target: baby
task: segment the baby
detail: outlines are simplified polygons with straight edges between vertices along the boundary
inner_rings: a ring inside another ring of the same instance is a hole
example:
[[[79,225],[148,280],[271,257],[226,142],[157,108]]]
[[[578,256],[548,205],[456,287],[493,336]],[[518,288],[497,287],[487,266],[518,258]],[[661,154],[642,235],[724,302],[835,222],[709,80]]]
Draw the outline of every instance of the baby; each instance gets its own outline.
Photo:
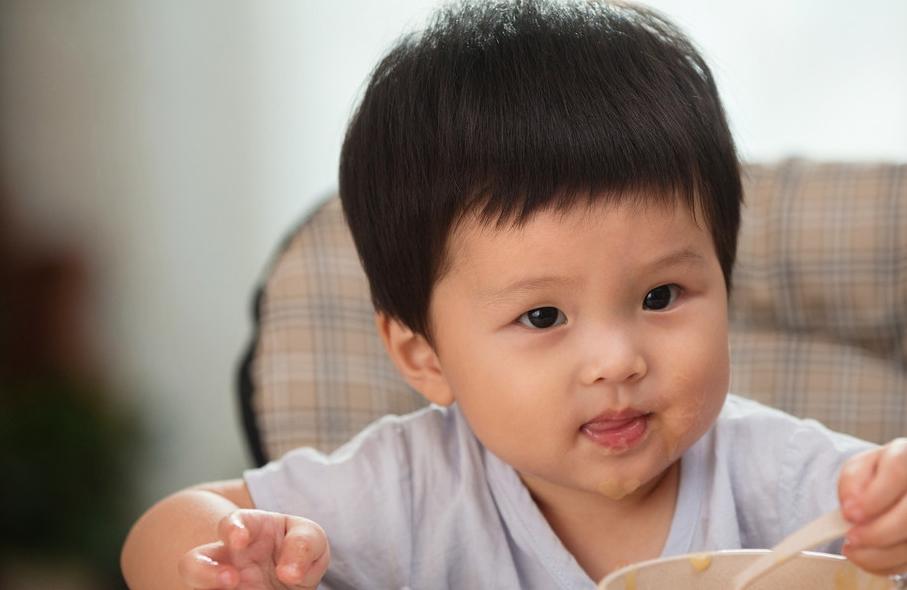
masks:
[[[587,589],[620,565],[670,554],[773,545],[794,529],[840,504],[852,526],[842,550],[859,566],[882,575],[907,570],[907,439],[878,447],[728,394],[729,367],[727,305],[739,223],[741,188],[736,152],[710,70],[688,40],[669,21],[646,9],[607,2],[522,0],[513,2],[466,2],[442,10],[424,32],[403,38],[378,65],[348,130],[341,155],[340,190],[344,211],[370,284],[378,329],[391,359],[409,384],[434,403],[413,415],[383,417],[331,456],[301,448],[239,480],[204,484],[175,494],[154,505],[134,526],[123,549],[122,568],[131,588],[492,588]]]

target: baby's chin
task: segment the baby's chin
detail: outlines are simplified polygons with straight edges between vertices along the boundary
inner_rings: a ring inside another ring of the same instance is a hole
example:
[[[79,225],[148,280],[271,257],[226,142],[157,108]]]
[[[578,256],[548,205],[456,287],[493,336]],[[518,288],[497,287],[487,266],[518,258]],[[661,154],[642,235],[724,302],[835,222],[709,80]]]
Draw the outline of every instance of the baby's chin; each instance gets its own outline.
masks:
[[[595,490],[601,495],[611,500],[623,500],[633,496],[641,494],[645,495],[657,487],[664,477],[668,475],[672,469],[678,467],[680,455],[686,448],[683,441],[674,437],[666,438],[660,437],[660,428],[656,427],[650,433],[651,438],[648,442],[651,446],[642,456],[637,457],[631,468],[622,473],[617,473],[613,471],[594,484]]]
[[[625,479],[607,479],[601,482],[598,486],[598,492],[602,495],[611,500],[617,501],[621,500],[634,493],[643,485],[639,479],[631,478]]]

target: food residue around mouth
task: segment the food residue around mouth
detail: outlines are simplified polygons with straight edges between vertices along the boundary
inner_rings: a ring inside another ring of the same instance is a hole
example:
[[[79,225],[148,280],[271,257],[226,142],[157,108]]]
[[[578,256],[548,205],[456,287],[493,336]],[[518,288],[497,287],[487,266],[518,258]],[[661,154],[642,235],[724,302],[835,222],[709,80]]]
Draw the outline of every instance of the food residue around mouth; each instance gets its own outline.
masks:
[[[600,493],[612,500],[620,500],[636,491],[641,485],[641,481],[637,479],[630,479],[623,482],[609,479],[601,483],[598,487]]]

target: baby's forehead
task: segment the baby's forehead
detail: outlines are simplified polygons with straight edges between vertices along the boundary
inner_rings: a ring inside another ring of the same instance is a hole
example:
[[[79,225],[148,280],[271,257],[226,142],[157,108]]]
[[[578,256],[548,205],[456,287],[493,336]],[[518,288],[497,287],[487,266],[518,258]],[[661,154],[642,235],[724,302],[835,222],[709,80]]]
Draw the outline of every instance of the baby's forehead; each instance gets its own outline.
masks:
[[[709,231],[697,206],[689,207],[684,200],[676,199],[636,199],[585,201],[562,207],[548,207],[520,216],[490,215],[477,210],[461,216],[452,227],[445,247],[443,268],[445,273],[457,266],[474,262],[477,257],[491,258],[488,254],[495,253],[494,260],[505,260],[509,250],[515,257],[524,254],[525,250],[542,251],[548,247],[561,247],[574,236],[589,230],[601,232],[603,238],[630,219],[640,222],[634,224],[636,236],[641,244],[670,235],[671,241],[686,242]],[[602,239],[601,248],[607,248],[608,240]]]
[[[446,242],[451,245],[477,239],[485,240],[499,238],[511,240],[527,239],[531,234],[535,239],[556,238],[554,230],[579,229],[590,224],[601,224],[603,219],[620,217],[652,220],[660,225],[667,221],[684,221],[676,229],[690,232],[707,230],[703,220],[702,208],[696,200],[667,196],[635,197],[616,199],[584,199],[565,204],[554,203],[532,210],[525,209],[519,212],[504,212],[479,208],[474,208],[458,216],[452,224]],[[657,226],[651,226],[651,231],[657,231]]]

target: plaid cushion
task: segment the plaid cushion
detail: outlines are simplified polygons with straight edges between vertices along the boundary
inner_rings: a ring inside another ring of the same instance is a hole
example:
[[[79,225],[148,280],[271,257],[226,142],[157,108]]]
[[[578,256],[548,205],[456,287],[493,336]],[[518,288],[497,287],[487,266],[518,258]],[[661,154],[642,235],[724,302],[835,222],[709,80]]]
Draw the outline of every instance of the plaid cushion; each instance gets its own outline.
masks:
[[[795,160],[772,166],[750,165],[745,178],[746,206],[742,225],[731,314],[732,390],[802,416],[815,417],[833,428],[879,442],[907,433],[907,166],[824,164]],[[276,260],[257,303],[258,329],[245,369],[247,423],[261,446],[260,460],[279,455],[300,445],[332,450],[377,417],[389,413],[406,413],[426,403],[397,375],[376,334],[367,284],[336,197],[331,197],[295,231]]]
[[[374,312],[368,292],[368,285],[340,206],[340,201],[334,196],[321,205],[295,232],[274,265],[260,299],[257,345],[251,360],[251,409],[255,416],[264,456],[274,458],[298,446],[311,446],[325,450],[336,448],[374,419],[385,414],[403,414],[425,405],[424,399],[406,385],[387,356],[375,329]]]
[[[426,404],[425,400],[406,385],[386,355],[376,331],[367,282],[342,213],[339,200],[335,196],[326,201],[295,232],[275,262],[260,299],[257,345],[251,358],[251,409],[255,416],[264,457],[274,458],[298,446],[311,446],[324,450],[336,448],[374,419],[389,413],[402,415]]]
[[[773,166],[750,165],[745,178],[746,205],[743,216],[731,309],[732,390],[798,415],[814,417],[833,428],[875,441],[884,441],[907,433],[907,166],[876,164],[834,164],[789,160]]]

